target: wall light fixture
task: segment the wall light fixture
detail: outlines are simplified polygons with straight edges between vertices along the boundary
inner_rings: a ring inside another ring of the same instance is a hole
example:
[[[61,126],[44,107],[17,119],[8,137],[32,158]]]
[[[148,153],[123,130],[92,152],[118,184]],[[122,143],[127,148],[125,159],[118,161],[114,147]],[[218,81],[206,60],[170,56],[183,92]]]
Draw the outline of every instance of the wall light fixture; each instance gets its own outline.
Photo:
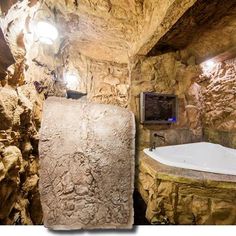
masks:
[[[79,84],[79,79],[77,74],[73,72],[68,71],[70,72],[66,72],[64,76],[64,80],[66,85],[66,88],[70,90],[76,90],[78,88]]]
[[[204,64],[207,70],[210,70],[214,68],[215,64],[216,64],[214,60],[210,59],[211,60],[207,60]]]
[[[35,33],[40,42],[50,45],[52,45],[54,42],[58,37],[58,31],[56,27],[52,24],[48,22],[44,21],[39,21],[36,25],[35,29]]]

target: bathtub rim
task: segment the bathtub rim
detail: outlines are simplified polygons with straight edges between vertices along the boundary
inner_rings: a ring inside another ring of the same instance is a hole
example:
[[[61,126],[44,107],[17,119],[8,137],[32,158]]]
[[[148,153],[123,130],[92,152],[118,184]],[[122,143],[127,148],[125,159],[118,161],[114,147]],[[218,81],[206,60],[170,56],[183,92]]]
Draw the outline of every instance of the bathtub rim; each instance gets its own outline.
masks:
[[[228,175],[235,176],[236,178],[236,173],[232,171],[229,171],[225,169],[220,170],[216,172],[212,171],[211,171],[209,167],[204,167],[199,168],[194,165],[186,163],[186,167],[183,167],[183,163],[177,163],[173,161],[169,160],[167,160],[161,156],[159,156],[159,160],[152,156],[156,155],[147,148],[143,149],[143,151],[145,154],[155,161],[156,161],[164,165],[165,165],[178,168],[190,170],[203,172],[215,174]],[[199,143],[204,144],[211,144],[223,147],[224,148],[229,151],[236,151],[236,149],[226,147],[220,144],[208,142],[204,142],[200,141],[202,142],[191,143],[187,143],[183,144],[172,145],[157,147],[157,149],[160,148],[160,149],[165,148],[171,147],[171,146],[175,147],[180,146],[195,144]],[[224,173],[227,172],[229,173]]]
[[[181,183],[190,184],[194,184],[199,186],[210,187],[214,187],[228,189],[236,189],[236,175],[230,175],[214,173],[200,171],[170,166],[163,164],[153,159],[146,154],[142,151],[139,156],[138,163],[138,167],[139,171],[144,170],[148,168],[150,175],[155,179],[161,179]]]

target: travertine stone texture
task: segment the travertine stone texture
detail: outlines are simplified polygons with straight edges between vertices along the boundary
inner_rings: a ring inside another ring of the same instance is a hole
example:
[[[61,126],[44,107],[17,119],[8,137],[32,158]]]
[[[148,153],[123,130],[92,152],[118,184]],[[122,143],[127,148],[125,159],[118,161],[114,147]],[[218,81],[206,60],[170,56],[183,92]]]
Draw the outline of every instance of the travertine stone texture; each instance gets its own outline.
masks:
[[[137,182],[138,189],[147,205],[146,214],[146,218],[153,224],[199,224],[204,225],[215,224],[219,225],[232,224],[236,224],[236,177],[234,176],[206,173],[178,168],[169,167],[161,164],[151,159],[144,154],[140,160],[139,171]]]
[[[133,220],[133,202],[132,198],[134,175],[134,146],[135,126],[133,114],[125,109],[116,106],[100,104],[85,103],[74,100],[70,100],[61,98],[52,97],[46,100],[44,107],[39,149],[40,155],[40,194],[44,215],[44,222],[45,226],[53,229],[78,229],[82,228],[86,229],[97,228],[132,228]]]

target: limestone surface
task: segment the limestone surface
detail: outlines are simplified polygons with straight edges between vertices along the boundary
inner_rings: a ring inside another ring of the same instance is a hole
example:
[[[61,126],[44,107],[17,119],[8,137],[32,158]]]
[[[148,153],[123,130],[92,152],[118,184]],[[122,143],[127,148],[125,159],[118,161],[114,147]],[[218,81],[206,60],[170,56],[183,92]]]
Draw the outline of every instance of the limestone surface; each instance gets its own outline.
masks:
[[[132,228],[133,220],[133,202],[132,198],[134,175],[134,145],[135,127],[133,114],[125,109],[116,106],[100,104],[94,104],[61,98],[52,97],[47,99],[44,106],[39,148],[40,156],[40,196],[43,209],[44,221],[44,226],[54,229],[69,229],[114,228]]]

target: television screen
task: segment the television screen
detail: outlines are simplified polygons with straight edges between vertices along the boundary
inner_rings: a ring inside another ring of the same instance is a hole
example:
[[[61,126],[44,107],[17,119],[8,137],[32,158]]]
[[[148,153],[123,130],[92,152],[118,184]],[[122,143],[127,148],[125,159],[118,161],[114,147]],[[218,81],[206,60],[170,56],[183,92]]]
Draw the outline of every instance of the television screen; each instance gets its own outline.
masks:
[[[174,95],[165,94],[161,94],[146,92],[142,92],[140,98],[140,102],[141,108],[140,106],[141,116],[141,123],[148,123],[153,124],[162,123],[175,123],[177,120],[177,97]]]

